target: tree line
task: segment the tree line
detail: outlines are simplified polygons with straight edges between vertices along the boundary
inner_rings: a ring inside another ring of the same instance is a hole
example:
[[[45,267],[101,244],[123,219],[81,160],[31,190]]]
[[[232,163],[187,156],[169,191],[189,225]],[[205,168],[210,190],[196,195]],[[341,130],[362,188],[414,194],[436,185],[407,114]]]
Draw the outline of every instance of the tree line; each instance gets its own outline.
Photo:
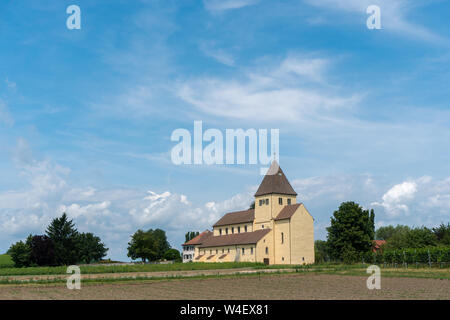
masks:
[[[29,235],[26,240],[17,242],[11,245],[7,252],[11,257],[16,267],[49,266],[72,265],[82,263],[88,264],[101,261],[105,257],[108,250],[102,242],[100,238],[91,233],[82,233],[78,232],[73,221],[68,219],[66,213],[63,213],[61,217],[53,219],[47,228],[44,235]],[[172,248],[167,240],[165,231],[160,229],[150,229],[146,231],[138,230],[131,236],[131,240],[128,244],[128,255],[132,260],[141,259],[144,263],[148,261],[169,260],[180,262],[181,258],[180,252],[176,249]],[[191,232],[188,237],[195,237],[199,232]]]
[[[79,233],[75,227],[73,221],[68,219],[66,213],[63,213],[61,217],[53,219],[48,227],[44,235],[29,235],[25,241],[20,241],[13,244],[7,252],[11,257],[16,267],[45,266],[72,265],[78,263],[85,263],[87,264],[98,261],[105,257],[108,250],[102,242],[100,238],[91,233]]]
[[[327,241],[315,240],[315,262],[338,261],[349,263],[363,260],[368,261],[374,260],[373,247],[373,240],[386,240],[386,244],[377,252],[378,260],[382,259],[381,255],[385,252],[385,261],[396,261],[400,259],[397,255],[400,250],[404,251],[404,256],[408,255],[408,261],[418,257],[423,260],[425,255],[435,257],[435,261],[443,261],[448,258],[450,242],[450,224],[442,224],[438,227],[432,229],[425,227],[410,227],[401,225],[380,227],[375,231],[375,214],[373,210],[365,210],[358,204],[354,202],[343,202],[333,214],[330,225],[327,229]]]

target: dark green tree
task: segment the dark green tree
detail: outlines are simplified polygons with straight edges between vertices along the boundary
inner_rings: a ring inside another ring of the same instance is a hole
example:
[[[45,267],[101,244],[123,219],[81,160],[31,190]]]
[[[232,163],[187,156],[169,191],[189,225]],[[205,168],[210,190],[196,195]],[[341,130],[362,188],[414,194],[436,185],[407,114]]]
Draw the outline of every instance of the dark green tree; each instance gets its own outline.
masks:
[[[164,230],[158,229],[151,229],[145,232],[139,229],[133,236],[131,240],[128,244],[128,256],[134,260],[138,259],[142,259],[143,262],[150,261],[154,261],[159,260],[163,258],[165,253],[170,247]]]
[[[80,233],[77,237],[77,241],[78,255],[81,262],[88,264],[94,262],[100,261],[104,257],[105,257],[108,250],[102,242],[100,238],[91,233]]]
[[[407,226],[397,225],[399,226],[393,227],[394,232],[391,236],[386,238],[386,249],[393,249],[397,250],[411,248],[421,248],[429,246],[435,246],[437,243],[437,238],[434,232],[430,229],[425,227],[421,227],[411,228]]]
[[[255,201],[251,201],[253,202],[251,203],[249,209],[255,209]]]
[[[359,254],[371,250],[373,237],[375,232],[374,222],[375,216],[373,210],[364,210],[359,204],[352,202],[343,202],[340,206],[338,210],[333,213],[333,217],[331,219],[331,225],[327,229],[328,233],[327,244],[332,258],[342,260],[346,257],[346,260],[352,259]]]
[[[199,232],[197,231],[188,231],[185,235],[185,242],[187,242],[199,235]]]
[[[321,263],[325,262],[329,260],[329,252],[327,244],[327,242],[322,240],[316,240],[314,243],[315,255],[315,259],[316,263]]]
[[[388,226],[384,226],[377,229],[376,232],[376,239],[379,240],[387,240],[392,238],[393,236],[397,235],[405,236],[410,230],[409,226],[399,225],[395,226],[389,225]]]
[[[164,255],[164,259],[169,260],[173,260],[176,262],[181,262],[181,255],[179,251],[176,249],[172,248],[168,250],[167,250]]]
[[[53,219],[51,223],[48,227],[46,231],[46,235],[53,241],[55,249],[55,257],[57,265],[69,265],[76,264],[79,259],[77,247],[77,239],[78,233],[74,225],[73,221],[68,219],[68,218],[65,212],[61,217]]]
[[[446,225],[443,223],[442,222],[440,226],[432,229],[434,234],[435,234],[437,240],[440,245],[450,245],[450,223],[446,223],[448,224]]]
[[[10,246],[8,253],[13,261],[15,267],[27,267],[31,266],[32,262],[31,261],[31,248],[26,242],[20,241]]]

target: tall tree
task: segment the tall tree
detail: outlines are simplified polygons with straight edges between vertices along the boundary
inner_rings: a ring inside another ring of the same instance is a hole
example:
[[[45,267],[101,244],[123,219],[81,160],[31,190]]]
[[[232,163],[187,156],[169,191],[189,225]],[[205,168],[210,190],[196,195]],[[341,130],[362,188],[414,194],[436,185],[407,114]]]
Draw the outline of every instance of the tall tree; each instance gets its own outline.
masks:
[[[73,221],[68,219],[68,218],[65,212],[61,217],[53,219],[51,223],[48,227],[46,231],[47,236],[53,241],[55,249],[55,258],[58,265],[69,265],[76,264],[78,260],[77,240],[78,232],[75,227]]]
[[[374,223],[375,215],[373,211],[365,210],[355,202],[343,202],[340,206],[338,210],[333,213],[333,217],[331,219],[331,225],[327,229],[328,233],[327,244],[332,257],[336,259],[342,259],[351,260],[359,253],[366,252],[371,249],[375,230]]]
[[[199,232],[197,231],[188,231],[185,235],[185,242],[187,242],[199,235]]]
[[[105,257],[108,250],[102,242],[100,238],[91,233],[80,233],[77,238],[77,246],[79,254],[79,260],[87,264],[98,261]]]

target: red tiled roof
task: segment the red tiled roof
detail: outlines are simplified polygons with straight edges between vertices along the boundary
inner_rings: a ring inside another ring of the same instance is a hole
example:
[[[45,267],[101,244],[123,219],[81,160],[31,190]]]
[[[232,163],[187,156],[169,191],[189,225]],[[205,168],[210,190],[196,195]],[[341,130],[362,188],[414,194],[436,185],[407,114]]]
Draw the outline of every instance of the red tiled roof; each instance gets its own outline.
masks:
[[[250,209],[248,210],[240,211],[228,213],[225,215],[218,221],[212,226],[214,227],[228,225],[244,223],[249,222],[253,222],[254,218],[254,209]]]
[[[210,237],[203,242],[198,248],[214,247],[231,245],[246,244],[255,244],[269,232],[272,230],[270,229],[261,229],[256,231],[250,232],[246,232],[242,233]]]
[[[382,245],[386,244],[386,241],[384,240],[373,240],[373,244],[374,248],[378,248],[377,249],[381,247]]]
[[[204,240],[213,235],[212,231],[206,230],[200,234],[187,242],[181,245],[184,245],[182,246],[189,245],[196,245],[201,244]]]
[[[274,220],[278,220],[287,219],[291,218],[301,204],[301,203],[298,204],[288,205],[283,208],[277,216],[277,217],[274,218]]]

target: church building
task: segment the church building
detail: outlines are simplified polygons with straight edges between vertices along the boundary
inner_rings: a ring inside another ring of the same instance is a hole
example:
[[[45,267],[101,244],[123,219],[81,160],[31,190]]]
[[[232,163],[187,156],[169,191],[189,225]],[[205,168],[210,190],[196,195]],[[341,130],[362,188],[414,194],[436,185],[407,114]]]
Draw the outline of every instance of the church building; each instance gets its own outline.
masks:
[[[255,204],[253,209],[227,213],[213,225],[213,231],[205,231],[195,238],[183,244],[183,250],[187,249],[192,251],[190,258],[184,261],[203,262],[261,262],[267,264],[314,264],[314,219],[303,204],[297,202],[297,194],[292,187],[278,163],[274,160],[255,194]]]

